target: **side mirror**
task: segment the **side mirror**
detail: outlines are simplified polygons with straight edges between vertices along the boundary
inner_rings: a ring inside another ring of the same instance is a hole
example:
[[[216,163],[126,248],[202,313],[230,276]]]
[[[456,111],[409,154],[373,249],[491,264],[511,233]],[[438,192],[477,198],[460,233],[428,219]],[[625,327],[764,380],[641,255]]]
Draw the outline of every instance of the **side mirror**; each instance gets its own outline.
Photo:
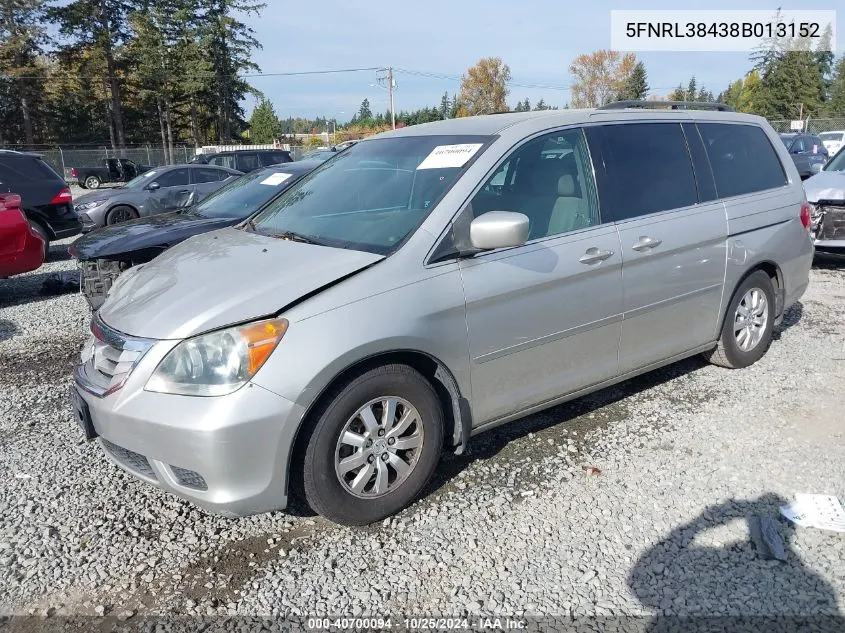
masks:
[[[150,191],[155,191],[161,188],[158,182],[153,182],[148,185],[147,185],[146,189]]]
[[[521,213],[505,211],[490,211],[474,219],[470,225],[470,240],[473,247],[484,250],[521,246],[525,244],[528,238],[529,230],[529,218]]]

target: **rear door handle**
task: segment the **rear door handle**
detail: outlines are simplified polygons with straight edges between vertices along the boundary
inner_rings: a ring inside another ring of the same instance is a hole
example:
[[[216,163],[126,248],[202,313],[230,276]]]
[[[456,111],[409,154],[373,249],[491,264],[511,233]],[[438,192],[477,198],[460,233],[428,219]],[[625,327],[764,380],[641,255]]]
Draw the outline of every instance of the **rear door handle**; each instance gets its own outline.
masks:
[[[179,194],[189,194],[192,192],[189,190],[183,190],[179,191]]]
[[[595,247],[591,247],[579,258],[579,262],[589,265],[595,264],[610,258],[614,253],[613,251],[605,250],[600,250]]]
[[[645,251],[654,248],[658,246],[662,243],[662,240],[646,236],[640,236],[638,240],[632,247],[634,250],[641,251]]]

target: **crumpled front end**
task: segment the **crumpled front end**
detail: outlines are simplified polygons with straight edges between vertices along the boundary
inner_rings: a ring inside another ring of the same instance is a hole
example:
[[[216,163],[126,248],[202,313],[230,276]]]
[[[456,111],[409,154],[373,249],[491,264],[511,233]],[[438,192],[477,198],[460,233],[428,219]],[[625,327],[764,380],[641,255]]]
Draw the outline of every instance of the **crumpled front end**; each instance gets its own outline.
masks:
[[[812,220],[812,232],[814,237],[816,249],[820,251],[827,251],[845,254],[845,200],[841,201],[822,201],[813,205]]]

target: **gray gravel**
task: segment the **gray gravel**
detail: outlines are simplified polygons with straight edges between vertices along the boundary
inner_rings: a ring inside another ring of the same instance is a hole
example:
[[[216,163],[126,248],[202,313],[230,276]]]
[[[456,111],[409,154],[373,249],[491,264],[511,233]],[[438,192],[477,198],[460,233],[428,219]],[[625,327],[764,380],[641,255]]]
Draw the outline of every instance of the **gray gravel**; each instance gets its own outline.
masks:
[[[73,263],[60,259],[68,242],[52,246],[53,261],[34,273],[0,283],[0,613],[109,614],[125,619],[167,613],[289,615],[561,615],[678,614],[682,615],[835,614],[845,607],[845,535],[792,527],[777,518],[777,507],[798,492],[832,493],[845,500],[845,379],[845,267],[833,262],[813,270],[811,287],[801,304],[792,307],[768,355],[751,369],[729,372],[692,359],[473,439],[468,456],[446,456],[426,497],[393,519],[365,529],[343,529],[297,509],[234,521],[212,516],[121,473],[107,462],[96,445],[82,443],[67,401],[71,367],[84,337],[89,317],[84,300],[66,286],[43,284],[61,272],[73,282]],[[764,560],[751,543],[745,519],[750,515],[774,517],[788,549],[786,563]]]

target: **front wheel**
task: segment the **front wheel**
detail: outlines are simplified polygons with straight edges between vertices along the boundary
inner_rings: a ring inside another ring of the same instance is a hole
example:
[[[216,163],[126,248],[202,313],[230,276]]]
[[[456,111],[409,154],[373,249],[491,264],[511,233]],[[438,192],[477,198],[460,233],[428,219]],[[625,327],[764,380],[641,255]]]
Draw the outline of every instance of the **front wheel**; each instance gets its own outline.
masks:
[[[329,397],[326,404],[316,412],[316,423],[308,440],[302,474],[305,497],[312,509],[334,522],[346,525],[366,525],[396,513],[417,497],[431,477],[439,460],[443,439],[443,415],[440,403],[432,386],[419,372],[405,365],[387,365],[372,369],[355,378]]]
[[[84,188],[94,190],[99,188],[101,184],[100,179],[96,176],[91,175],[85,178],[83,185]]]
[[[728,307],[718,345],[715,349],[705,354],[705,358],[712,363],[727,368],[744,368],[754,363],[764,355],[770,346],[775,316],[775,298],[774,289],[769,275],[759,269],[747,277],[737,288]]]

